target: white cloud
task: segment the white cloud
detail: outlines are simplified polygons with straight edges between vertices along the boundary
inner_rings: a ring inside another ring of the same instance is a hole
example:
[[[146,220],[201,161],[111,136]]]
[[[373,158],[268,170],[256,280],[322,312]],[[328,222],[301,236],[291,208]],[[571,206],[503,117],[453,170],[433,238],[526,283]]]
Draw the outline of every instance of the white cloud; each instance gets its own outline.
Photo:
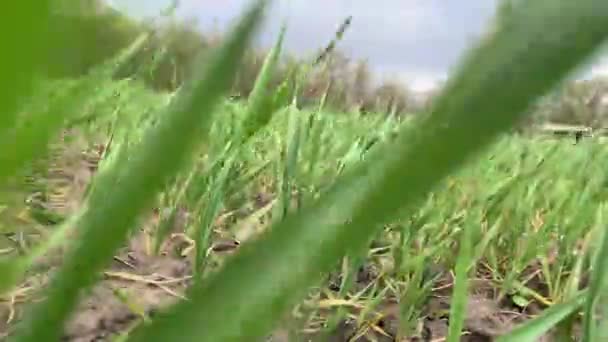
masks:
[[[590,66],[588,70],[590,70],[588,72],[592,77],[603,76],[608,76],[608,58],[601,58]]]

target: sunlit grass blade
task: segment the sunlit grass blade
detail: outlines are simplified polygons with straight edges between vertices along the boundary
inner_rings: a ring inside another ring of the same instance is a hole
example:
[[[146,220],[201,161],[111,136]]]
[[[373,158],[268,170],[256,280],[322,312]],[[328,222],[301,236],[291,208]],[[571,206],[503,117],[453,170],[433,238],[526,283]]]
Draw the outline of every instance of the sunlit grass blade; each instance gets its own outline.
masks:
[[[343,255],[363,249],[380,224],[390,219],[401,209],[415,204],[444,177],[492,141],[499,134],[514,125],[533,101],[554,86],[584,58],[588,57],[608,36],[608,17],[599,13],[608,13],[608,3],[592,0],[575,2],[527,2],[526,11],[521,11],[470,55],[439,98],[430,115],[402,133],[395,142],[372,153],[369,159],[352,170],[318,202],[275,225],[268,233],[252,243],[243,245],[238,253],[227,261],[222,270],[207,281],[191,290],[188,295],[190,300],[179,304],[133,336],[133,341],[231,341],[260,339],[271,330],[278,319],[305,294],[308,287],[316,283],[322,273],[330,270]]]
[[[139,212],[147,206],[166,182],[190,156],[195,145],[206,139],[214,108],[222,94],[228,90],[237,66],[262,17],[266,2],[258,1],[245,14],[233,32],[216,52],[212,61],[183,88],[181,93],[169,107],[155,126],[146,131],[143,141],[131,149],[129,159],[124,155],[119,156],[121,166],[99,175],[99,186],[91,193],[87,204],[89,208],[77,223],[81,240],[66,255],[64,264],[51,281],[46,300],[35,305],[25,321],[21,323],[14,339],[20,342],[50,340],[59,340],[64,322],[76,304],[80,291],[92,285],[98,272],[110,259],[136,221]]]
[[[571,315],[583,305],[585,301],[585,297],[589,294],[586,292],[581,292],[571,299],[565,302],[553,306],[546,310],[539,316],[517,327],[507,334],[499,337],[496,341],[499,342],[535,342],[564,319]]]

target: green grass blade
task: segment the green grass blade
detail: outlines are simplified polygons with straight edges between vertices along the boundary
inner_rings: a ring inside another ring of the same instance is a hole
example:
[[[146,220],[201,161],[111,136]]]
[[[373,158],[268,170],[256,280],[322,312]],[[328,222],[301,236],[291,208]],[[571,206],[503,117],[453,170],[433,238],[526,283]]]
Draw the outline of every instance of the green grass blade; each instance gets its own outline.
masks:
[[[539,316],[517,327],[507,334],[497,338],[496,342],[535,342],[550,330],[581,307],[583,305],[588,294],[585,292],[581,292],[571,299],[565,302],[553,306],[545,311]]]
[[[447,342],[460,342],[461,334],[466,316],[466,306],[468,298],[468,283],[470,267],[472,263],[474,254],[472,243],[474,225],[466,225],[463,230],[460,240],[460,246],[456,262],[454,288],[450,307],[449,326]]]
[[[320,100],[318,109],[309,116],[308,130],[310,131],[309,138],[310,153],[307,159],[308,159],[309,163],[307,172],[309,177],[308,181],[311,185],[315,177],[315,172],[321,149],[321,144],[322,134],[325,127],[323,124],[324,121],[319,117],[323,110],[326,102],[329,89],[331,83],[329,82]]]
[[[444,177],[490,142],[501,132],[513,126],[532,102],[555,85],[583,59],[589,56],[604,40],[608,33],[608,3],[594,0],[577,1],[529,2],[526,11],[521,11],[470,55],[435,105],[430,116],[402,134],[395,143],[372,154],[367,161],[351,172],[316,204],[287,218],[270,229],[268,234],[249,244],[244,244],[236,255],[226,262],[222,270],[206,282],[192,289],[188,295],[190,300],[181,303],[132,336],[133,341],[236,341],[261,339],[293,304],[305,294],[308,287],[314,284],[322,273],[330,270],[343,255],[362,249],[378,227],[401,209],[416,203]]]
[[[292,199],[292,191],[296,185],[295,182],[297,176],[298,166],[298,159],[301,141],[301,125],[300,112],[293,104],[288,111],[289,115],[288,120],[287,135],[286,144],[284,148],[285,156],[282,166],[281,189],[280,195],[279,214],[275,219],[279,220],[285,217],[289,210]]]
[[[595,254],[594,263],[591,274],[591,280],[589,287],[588,297],[584,307],[583,326],[583,342],[590,342],[594,340],[594,309],[600,298],[600,296],[605,295],[604,290],[606,286],[606,279],[608,271],[608,233],[604,230],[602,234],[601,244],[598,246],[599,250]],[[597,224],[599,227],[605,226],[603,219],[603,208],[602,206],[598,213]]]
[[[22,1],[5,7],[3,14],[5,18],[0,25],[0,36],[3,46],[3,52],[0,56],[0,73],[2,77],[0,81],[0,124],[0,137],[11,127],[16,123],[17,111],[21,104],[33,90],[33,81],[44,64],[47,50],[52,44],[51,38],[58,38],[46,35],[51,16],[51,1]],[[0,164],[0,169],[4,166]]]
[[[100,186],[90,194],[88,209],[77,224],[82,241],[67,253],[65,263],[52,280],[45,301],[34,306],[27,320],[20,325],[15,338],[18,342],[28,342],[48,340],[59,340],[64,321],[75,306],[79,292],[93,284],[97,273],[110,259],[114,252],[124,240],[130,228],[136,222],[137,214],[147,206],[166,182],[188,158],[195,144],[205,139],[212,118],[211,114],[221,95],[229,89],[233,76],[246,47],[262,17],[266,1],[257,1],[245,15],[205,69],[201,77],[195,77],[193,82],[187,84],[157,125],[147,132],[141,144],[134,146],[129,160],[123,160],[122,168],[101,175]]]
[[[245,119],[239,139],[246,140],[262,127],[266,125],[270,120],[277,108],[273,97],[269,91],[269,86],[273,75],[277,66],[283,43],[286,27],[282,26],[279,35],[275,44],[268,54],[256,80],[252,91],[248,99],[248,109],[245,115]]]
[[[209,187],[204,206],[198,205],[203,207],[198,222],[196,231],[194,233],[194,239],[196,242],[196,259],[194,265],[195,274],[199,275],[204,273],[204,269],[207,263],[207,252],[211,245],[211,236],[214,221],[221,209],[226,195],[226,189],[230,173],[232,169],[235,156],[235,153],[230,153],[224,160],[223,167],[216,176],[215,174],[212,183]]]

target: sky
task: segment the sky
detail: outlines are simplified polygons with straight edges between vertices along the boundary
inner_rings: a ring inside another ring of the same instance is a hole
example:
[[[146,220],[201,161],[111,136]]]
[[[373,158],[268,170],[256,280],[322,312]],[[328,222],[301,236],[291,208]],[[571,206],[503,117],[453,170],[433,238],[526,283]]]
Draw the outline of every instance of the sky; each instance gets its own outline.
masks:
[[[378,79],[395,79],[415,90],[424,91],[432,88],[445,79],[449,71],[453,68],[467,48],[483,33],[495,13],[497,0],[468,0],[464,1],[442,0],[274,0],[256,43],[266,48],[272,45],[284,20],[288,23],[285,46],[288,52],[302,56],[311,56],[331,40],[338,26],[349,14],[353,17],[351,26],[337,47],[353,59],[366,59]],[[180,0],[177,15],[182,18],[194,18],[202,30],[229,28],[233,21],[251,1],[248,0]],[[169,4],[171,0],[107,0],[114,6],[136,17],[154,16]],[[595,58],[599,61],[586,70],[585,74],[608,74],[608,59]]]

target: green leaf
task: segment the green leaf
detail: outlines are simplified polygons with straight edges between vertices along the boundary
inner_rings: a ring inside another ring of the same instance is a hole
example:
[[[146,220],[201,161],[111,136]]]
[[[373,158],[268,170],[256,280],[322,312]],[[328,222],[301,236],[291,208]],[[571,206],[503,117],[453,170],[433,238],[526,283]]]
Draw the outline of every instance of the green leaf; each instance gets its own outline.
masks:
[[[518,306],[518,307],[523,308],[527,307],[529,304],[531,302],[524,297],[520,295],[514,295],[512,298],[513,303]]]

